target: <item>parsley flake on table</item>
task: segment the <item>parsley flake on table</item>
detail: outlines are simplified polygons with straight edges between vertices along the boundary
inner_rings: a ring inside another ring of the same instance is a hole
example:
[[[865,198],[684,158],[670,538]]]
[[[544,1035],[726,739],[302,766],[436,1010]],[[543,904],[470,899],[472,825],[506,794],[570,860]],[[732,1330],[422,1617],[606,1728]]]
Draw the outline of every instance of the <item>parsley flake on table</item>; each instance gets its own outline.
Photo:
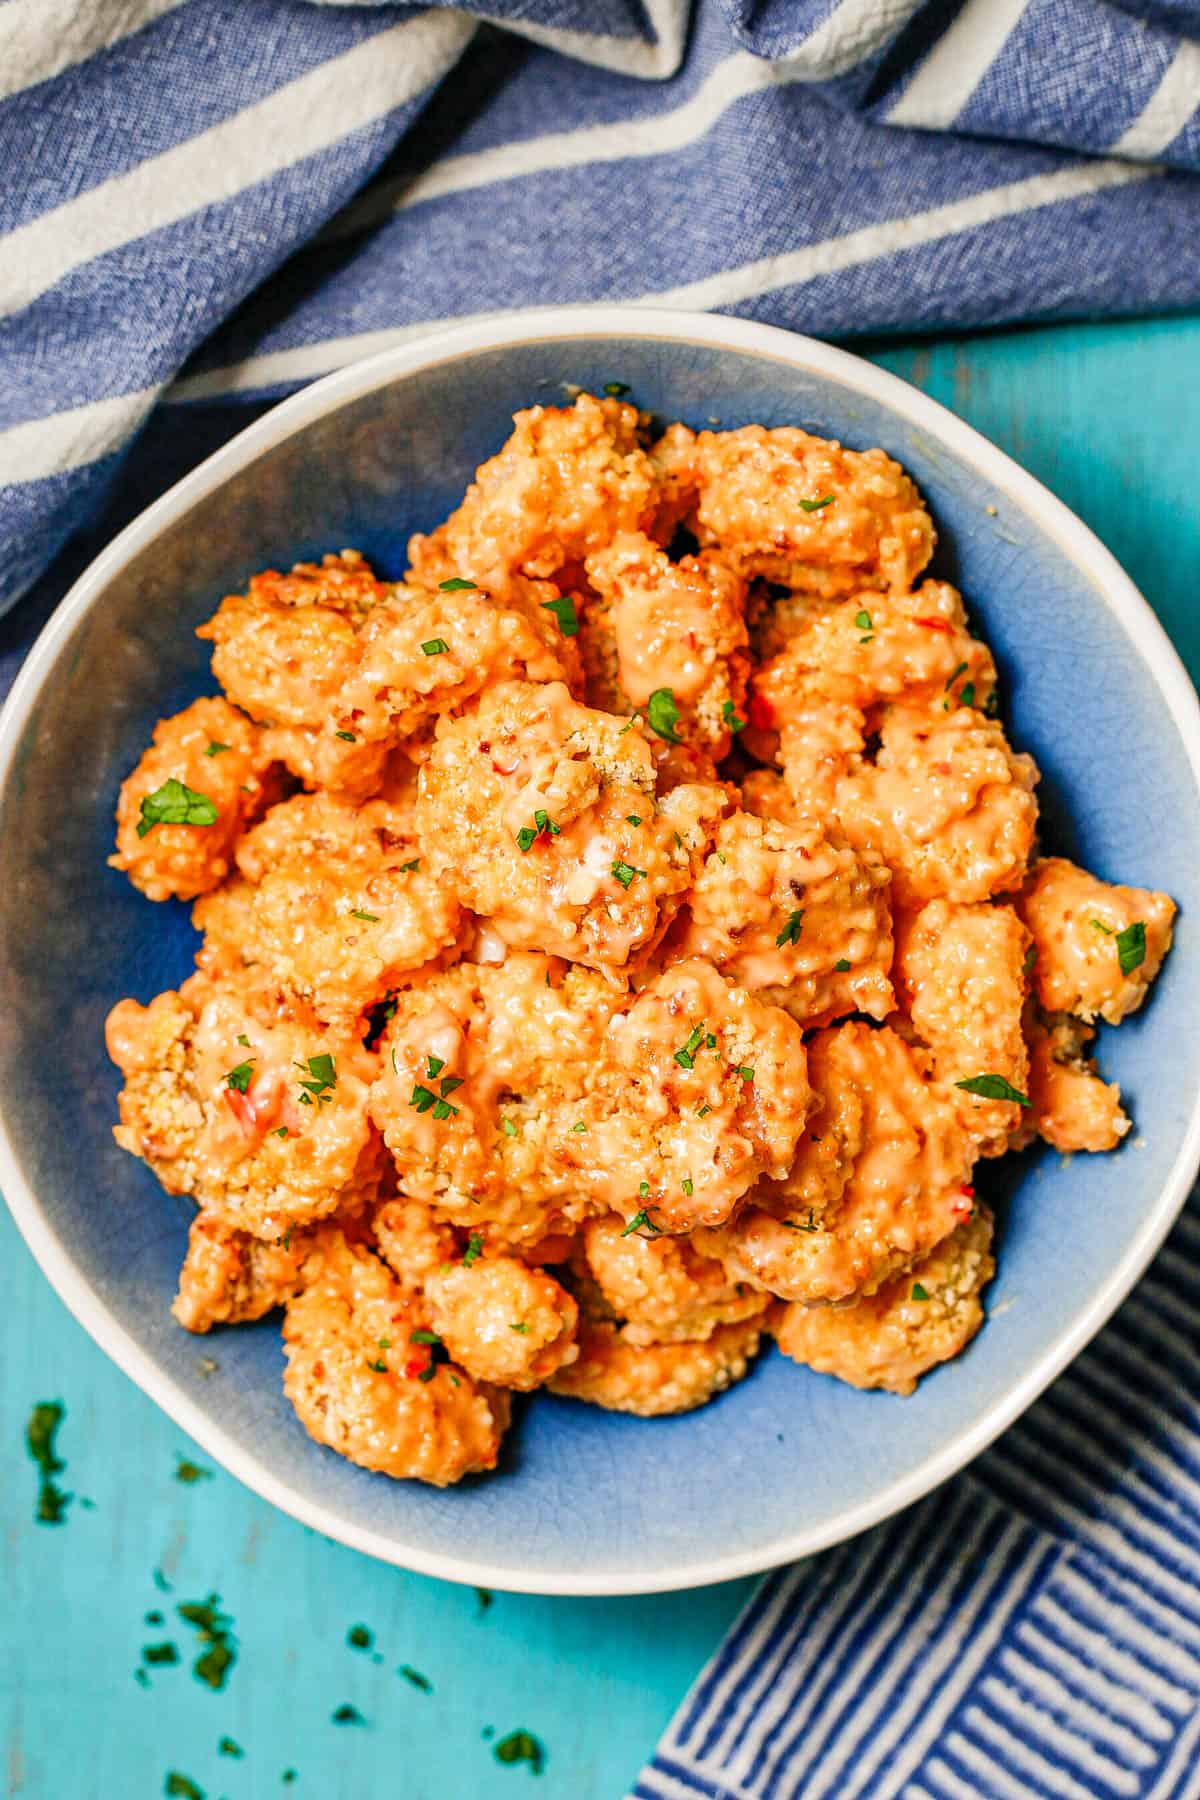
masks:
[[[216,1691],[222,1690],[237,1659],[236,1642],[232,1634],[232,1620],[220,1610],[220,1596],[211,1592],[203,1602],[181,1603],[176,1609],[179,1616],[197,1631],[203,1648],[193,1667],[193,1676]]]
[[[449,644],[443,639],[439,637],[422,642],[420,648],[426,656],[445,654],[449,652]]]
[[[480,1233],[472,1231],[469,1236],[468,1243],[462,1258],[463,1267],[469,1267],[483,1254],[483,1239]]]
[[[206,757],[212,758],[231,749],[230,745],[213,740],[209,742],[204,752]]]
[[[428,1694],[433,1692],[433,1683],[420,1671],[410,1665],[405,1664],[398,1667],[397,1673],[418,1690]]]
[[[299,1086],[303,1091],[300,1096],[300,1104],[312,1105],[315,1099],[318,1106],[326,1104],[336,1084],[336,1069],[334,1056],[329,1053],[320,1053],[305,1061],[298,1061],[294,1066],[307,1071],[308,1078],[300,1081]]]
[[[477,584],[469,579],[456,576],[438,583],[439,590],[445,592],[470,591],[477,589]]]
[[[369,1628],[360,1623],[352,1626],[347,1633],[347,1643],[349,1647],[361,1650],[368,1650],[372,1647],[373,1636]]]
[[[205,1800],[204,1791],[190,1777],[177,1771],[169,1771],[165,1779],[164,1794],[174,1800]]]
[[[349,1703],[343,1703],[336,1708],[331,1716],[332,1722],[339,1725],[364,1725],[368,1722],[355,1706]]]
[[[475,1591],[480,1612],[486,1612],[494,1602],[494,1594],[490,1589],[476,1586]]]
[[[234,1740],[228,1736],[221,1736],[218,1745],[218,1751],[220,1755],[236,1759],[242,1759],[245,1755],[245,1750]]]
[[[66,1463],[57,1455],[55,1441],[57,1432],[67,1410],[61,1401],[43,1402],[33,1405],[26,1427],[26,1443],[29,1454],[40,1470],[38,1498],[34,1517],[37,1523],[58,1524],[65,1522],[67,1508],[73,1496],[62,1492],[52,1477],[65,1471]]]
[[[916,1301],[921,1302],[925,1302],[929,1300],[930,1296],[928,1290],[919,1282],[914,1282],[911,1292],[911,1298]]]
[[[669,688],[660,688],[651,693],[646,706],[647,721],[654,732],[665,741],[676,744],[682,741],[680,735],[675,729],[680,715],[673,691]]]
[[[976,1076],[957,1081],[954,1085],[959,1089],[982,1098],[1007,1101],[1026,1107],[1030,1107],[1030,1101],[1002,1076],[994,1073],[984,1073]]]
[[[151,1666],[170,1666],[178,1664],[180,1660],[179,1651],[173,1642],[166,1642],[143,1646],[142,1653],[143,1662]]]
[[[732,700],[726,700],[722,707],[722,719],[728,726],[731,732],[735,736],[745,728],[748,721],[737,713]]]
[[[577,636],[579,629],[579,622],[574,598],[567,595],[556,599],[540,603],[541,609],[550,611],[556,618],[561,634],[567,638]]]
[[[213,1471],[198,1464],[190,1459],[178,1456],[175,1472],[175,1479],[183,1484],[191,1485],[203,1480],[213,1478]]]
[[[638,877],[646,878],[647,874],[645,870],[637,868],[621,860],[613,861],[611,873],[621,884],[624,889],[628,890],[633,880]]]
[[[227,1087],[245,1095],[253,1077],[254,1059],[248,1059],[238,1064],[227,1073],[224,1079]]]
[[[811,513],[824,509],[833,503],[835,498],[832,494],[828,494],[816,500],[802,498],[798,501],[801,510]]]
[[[1135,921],[1118,933],[1116,939],[1120,968],[1123,975],[1129,975],[1144,962],[1146,951],[1146,928],[1143,921]]]
[[[156,790],[142,799],[140,809],[141,815],[137,828],[137,837],[142,838],[154,827],[161,824],[183,824],[195,826],[211,826],[217,822],[218,810],[211,798],[194,790],[172,776]]]
[[[673,1058],[684,1070],[690,1070],[694,1067],[695,1053],[701,1046],[705,1037],[705,1029],[703,1023],[694,1027],[682,1046],[673,1053]]]
[[[527,1762],[533,1774],[540,1775],[545,1767],[546,1756],[543,1746],[533,1734],[524,1729],[516,1729],[496,1742],[493,1748],[493,1754],[500,1763],[511,1766]]]
[[[782,947],[790,943],[795,944],[800,936],[804,915],[803,910],[793,910],[776,938],[776,947]]]

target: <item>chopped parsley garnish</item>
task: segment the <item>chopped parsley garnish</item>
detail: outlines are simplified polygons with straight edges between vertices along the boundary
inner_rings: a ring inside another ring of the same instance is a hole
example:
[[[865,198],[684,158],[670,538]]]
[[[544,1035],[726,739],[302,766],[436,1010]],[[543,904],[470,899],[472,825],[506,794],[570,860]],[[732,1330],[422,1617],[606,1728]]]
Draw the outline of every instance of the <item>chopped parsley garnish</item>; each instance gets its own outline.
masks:
[[[442,1340],[439,1334],[425,1329],[414,1329],[409,1336],[409,1342],[427,1346],[441,1345]]]
[[[193,790],[172,776],[156,790],[142,799],[137,834],[140,839],[158,824],[184,824],[196,826],[210,826],[217,822],[218,811],[211,798]]]
[[[622,860],[613,861],[611,869],[613,875],[621,884],[626,891],[636,877],[646,878],[647,871],[635,867]]]
[[[859,611],[855,616],[854,624],[859,631],[869,633],[873,631],[873,622],[871,613],[865,609]]]
[[[622,1239],[645,1228],[654,1236],[662,1235],[660,1228],[653,1224],[649,1216],[649,1210],[641,1207],[621,1232]]]
[[[237,1065],[225,1075],[225,1086],[245,1095],[253,1077],[254,1059],[249,1059]]]
[[[504,1134],[508,1136],[514,1137],[518,1135],[518,1128],[512,1119],[504,1116],[501,1120],[501,1128]]]
[[[576,1121],[569,1129],[575,1133],[581,1133],[586,1132],[587,1126],[584,1121]]]
[[[567,595],[540,604],[542,610],[549,610],[556,618],[561,634],[568,639],[578,634],[579,624],[575,602],[572,596]]]
[[[618,381],[613,381],[604,384],[603,392],[607,397],[620,398],[632,391],[629,384]]]
[[[250,1047],[250,1041],[247,1035],[243,1033],[238,1033],[236,1040],[241,1047]]]
[[[930,1296],[927,1289],[919,1282],[914,1282],[911,1293],[911,1298],[916,1301],[925,1302],[929,1300]]]
[[[1036,966],[1038,958],[1037,945],[1031,944],[1026,951],[1023,963],[1023,974],[1027,977],[1031,975]]]
[[[516,834],[515,840],[521,852],[527,852],[536,840],[538,835],[537,831],[531,827],[522,827]]]
[[[679,718],[679,710],[672,689],[660,688],[650,695],[646,708],[647,720],[652,730],[663,740],[675,744],[682,740],[675,728]]]
[[[350,1628],[347,1634],[347,1644],[352,1648],[362,1650],[369,1650],[373,1642],[373,1634],[365,1625],[357,1624]]]
[[[397,1670],[398,1674],[419,1690],[425,1693],[433,1693],[433,1685],[429,1678],[421,1672],[410,1665],[401,1665]]]
[[[1144,962],[1146,951],[1146,928],[1144,922],[1136,921],[1118,933],[1116,940],[1121,973],[1128,976]]]
[[[494,1755],[499,1762],[506,1765],[528,1763],[533,1773],[540,1775],[545,1767],[545,1751],[539,1740],[526,1730],[520,1729],[511,1732],[494,1744]]]
[[[1106,936],[1112,936],[1116,935],[1113,929],[1097,918],[1091,918],[1090,923],[1094,929]]]
[[[174,1800],[205,1800],[204,1792],[190,1777],[177,1771],[169,1771],[165,1779],[164,1794]]]
[[[425,655],[430,656],[448,653],[449,647],[445,640],[439,637],[424,641],[421,645],[421,650]]]
[[[639,1184],[639,1196],[643,1198],[648,1197],[650,1190],[650,1186],[648,1181],[644,1179]]]
[[[239,1759],[244,1757],[246,1751],[234,1740],[228,1736],[221,1736],[218,1745],[218,1753],[223,1756]]]
[[[204,1647],[193,1666],[193,1676],[216,1691],[224,1688],[229,1672],[236,1661],[236,1644],[232,1634],[232,1620],[220,1611],[220,1597],[213,1592],[202,1602],[180,1604],[177,1608],[178,1615],[196,1629]]]
[[[411,872],[418,871],[420,867],[420,858],[416,858],[399,866],[399,872]]]
[[[834,497],[831,493],[813,501],[802,497],[799,501],[799,505],[802,510],[808,513],[819,511],[833,503]]]
[[[440,1075],[445,1066],[445,1061],[431,1053],[427,1053],[427,1077],[433,1079]]]
[[[273,1129],[272,1134],[282,1139],[286,1139],[289,1134],[289,1128],[285,1125]]]
[[[366,1720],[356,1707],[349,1703],[343,1703],[336,1708],[331,1716],[332,1722],[339,1725],[366,1725]]]
[[[440,1121],[458,1114],[460,1109],[449,1103],[448,1096],[463,1084],[462,1078],[449,1076],[441,1078],[439,1094],[435,1094],[429,1087],[419,1083],[414,1086],[409,1104],[422,1114],[431,1110],[433,1119]],[[438,1061],[439,1068],[445,1065]],[[431,1063],[438,1059],[430,1058]]]
[[[712,1110],[711,1106],[706,1103],[700,1106],[697,1115],[700,1119],[709,1115]]]
[[[350,915],[351,917],[364,922],[379,922],[379,916],[367,911],[358,909],[352,909]]]
[[[65,1522],[66,1510],[72,1497],[62,1492],[52,1477],[65,1471],[66,1463],[56,1455],[55,1436],[67,1410],[61,1401],[35,1403],[26,1426],[26,1442],[29,1454],[37,1464],[40,1472],[39,1488],[35,1519],[37,1523],[58,1524]]]
[[[840,973],[849,972],[851,968],[851,964],[848,959],[842,958],[837,961],[834,966],[834,971]]]
[[[334,1055],[327,1053],[320,1053],[303,1062],[297,1062],[295,1066],[307,1071],[309,1078],[300,1081],[299,1085],[302,1090],[299,1103],[311,1106],[315,1101],[319,1106],[327,1103],[331,1092],[336,1085],[336,1071]]]
[[[737,1072],[744,1082],[749,1083],[753,1082],[755,1077],[755,1070],[753,1066],[744,1065],[737,1068]]]
[[[230,745],[213,740],[209,742],[204,753],[206,757],[212,758],[231,749]]]
[[[635,814],[626,815],[626,822],[635,828],[640,826],[642,820],[640,816]]]
[[[973,707],[975,703],[975,686],[972,680],[964,683],[959,692],[959,700],[964,706]]]
[[[955,1082],[957,1088],[983,1098],[1006,1101],[1026,1107],[1030,1107],[1030,1101],[1002,1076],[994,1073],[985,1073]]]
[[[693,1028],[685,1042],[674,1054],[674,1059],[682,1068],[689,1070],[694,1067],[695,1053],[702,1045],[705,1035],[705,1029],[703,1023]]]
[[[470,1267],[483,1253],[483,1237],[477,1232],[472,1231],[469,1236],[468,1243],[463,1255],[462,1263],[464,1267]]]
[[[782,947],[790,943],[795,943],[800,936],[804,915],[803,910],[793,910],[789,915],[787,921],[776,937],[776,947]]]
[[[807,1220],[803,1223],[788,1219],[781,1221],[788,1228],[807,1233],[816,1233],[819,1228],[814,1216],[814,1210],[810,1208],[807,1216]]]
[[[526,1321],[510,1321],[510,1329],[514,1332],[523,1335],[528,1334],[529,1326]]]
[[[340,740],[352,743],[358,742],[355,734],[346,730],[337,730],[334,735]]]
[[[737,713],[732,700],[726,700],[722,707],[722,719],[729,727],[732,734],[736,735],[746,727],[747,721]]]
[[[694,1185],[692,1179],[689,1177],[683,1179],[681,1186],[683,1191],[686,1196],[691,1197],[694,1192]]]
[[[178,1650],[172,1641],[144,1646],[142,1652],[143,1661],[149,1666],[169,1666],[179,1664],[180,1658]]]
[[[477,584],[469,579],[457,576],[443,581],[438,584],[440,591],[451,592],[476,590]]]
[[[388,1366],[385,1360],[381,1358],[369,1359],[367,1361],[367,1365],[373,1372],[384,1373],[388,1372]]]
[[[175,1480],[188,1485],[192,1485],[203,1479],[213,1479],[213,1472],[188,1458],[178,1457],[175,1472]]]
[[[958,677],[968,669],[968,663],[965,661],[961,661],[946,681],[944,685],[944,691],[949,691]]]

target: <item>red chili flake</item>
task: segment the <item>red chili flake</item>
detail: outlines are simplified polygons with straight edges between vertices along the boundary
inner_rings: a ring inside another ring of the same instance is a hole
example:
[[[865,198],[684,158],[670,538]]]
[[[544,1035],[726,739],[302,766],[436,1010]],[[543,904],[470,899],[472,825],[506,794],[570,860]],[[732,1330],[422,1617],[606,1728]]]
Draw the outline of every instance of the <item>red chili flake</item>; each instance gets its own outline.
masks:
[[[430,1365],[432,1358],[430,1354],[423,1357],[415,1355],[404,1364],[404,1373],[407,1378],[419,1378]]]
[[[772,729],[775,723],[775,714],[772,703],[759,693],[754,693],[749,700],[748,713],[750,723],[758,729]]]
[[[510,765],[502,764],[492,758],[492,766],[494,771],[503,777],[508,777],[515,773],[519,765],[519,762],[515,762]]]
[[[969,1198],[974,1198],[976,1190],[973,1185],[965,1185],[960,1188],[960,1193]]]
[[[915,619],[916,624],[948,634],[951,630],[949,622],[938,617],[926,616],[920,616]]]

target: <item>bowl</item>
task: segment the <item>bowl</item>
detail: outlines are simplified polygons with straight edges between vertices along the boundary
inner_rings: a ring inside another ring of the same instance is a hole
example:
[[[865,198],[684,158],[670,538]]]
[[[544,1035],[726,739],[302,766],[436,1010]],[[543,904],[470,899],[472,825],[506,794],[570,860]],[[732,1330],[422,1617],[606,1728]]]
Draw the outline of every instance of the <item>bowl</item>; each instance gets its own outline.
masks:
[[[347,368],[276,407],[152,505],[84,573],[37,642],[0,719],[0,1020],[0,1183],[23,1236],[62,1298],[105,1351],[211,1455],[256,1492],[319,1531],[392,1563],[453,1580],[518,1590],[583,1594],[680,1589],[761,1570],[838,1542],[914,1501],[969,1460],[1018,1416],[1103,1324],[1147,1264],[1181,1207],[1200,1158],[1200,965],[1189,956],[1190,919],[1200,903],[1200,713],[1185,672],[1148,607],[1094,536],[1038,483],[972,430],[909,386],[848,354],[779,330],[722,317],[600,307],[530,311],[440,334]],[[935,569],[962,587],[998,657],[1005,715],[1016,742],[1041,764],[1045,842],[1105,876],[1169,890],[1182,906],[1176,947],[1146,1009],[1101,1039],[1103,1070],[1124,1089],[1137,1130],[1115,1155],[1062,1159],[1046,1151],[981,1166],[979,1191],[998,1211],[1002,1242],[986,1328],[964,1356],[929,1376],[911,1400],[853,1390],[767,1353],[747,1381],[696,1414],[647,1422],[540,1395],[525,1407],[498,1473],[444,1492],[368,1474],[310,1441],[282,1396],[278,1320],[190,1338],[168,1312],[192,1210],[112,1142],[118,1079],[104,1051],[103,1018],[120,995],[148,998],[186,976],[196,940],[184,905],[152,906],[106,865],[117,788],[159,718],[215,686],[193,628],[253,570],[352,545],[397,577],[409,533],[442,519],[521,406],[620,381],[657,414],[701,424],[794,423],[859,447],[881,445],[907,467],[927,497],[942,537]]]

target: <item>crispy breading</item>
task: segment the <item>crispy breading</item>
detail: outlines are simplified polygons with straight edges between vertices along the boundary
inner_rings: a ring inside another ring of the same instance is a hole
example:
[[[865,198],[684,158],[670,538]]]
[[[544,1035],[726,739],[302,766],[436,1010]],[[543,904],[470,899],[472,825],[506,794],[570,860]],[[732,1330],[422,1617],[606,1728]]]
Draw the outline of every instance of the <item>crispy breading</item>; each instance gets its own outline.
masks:
[[[1121,1106],[1119,1086],[1103,1081],[1085,1050],[1096,1034],[1093,1029],[1064,1014],[1043,1020],[1035,1017],[1028,1025],[1029,1062],[1029,1093],[1032,1127],[1038,1135],[1062,1153],[1081,1151],[1098,1152],[1115,1148],[1130,1129],[1130,1121]]]
[[[477,1379],[518,1391],[530,1391],[576,1359],[577,1303],[554,1277],[511,1256],[481,1256],[429,1274],[424,1287],[432,1324],[452,1358]]]
[[[255,1321],[287,1301],[301,1288],[319,1242],[317,1232],[290,1228],[275,1239],[265,1239],[229,1226],[220,1217],[202,1210],[193,1219],[189,1233],[188,1250],[180,1272],[179,1289],[171,1309],[178,1323],[191,1332],[204,1334],[215,1325]]]
[[[623,1341],[636,1345],[707,1339],[722,1325],[759,1317],[769,1304],[769,1297],[729,1278],[720,1262],[700,1254],[686,1237],[648,1237],[630,1229],[619,1216],[610,1214],[587,1222],[582,1231],[587,1267],[614,1318],[624,1320]]]
[[[1048,1012],[1068,1012],[1088,1022],[1099,1017],[1114,1025],[1141,1006],[1171,944],[1175,904],[1163,893],[1105,882],[1064,858],[1052,857],[1039,860],[1015,903],[1031,934],[1038,954],[1032,978],[1039,1003]]]
[[[762,1336],[758,1318],[718,1325],[707,1339],[645,1345],[632,1343],[616,1325],[602,1321],[586,1322],[579,1331],[579,1358],[552,1377],[548,1384],[552,1392],[613,1410],[651,1417],[687,1411],[704,1404],[742,1378],[748,1371]]]

